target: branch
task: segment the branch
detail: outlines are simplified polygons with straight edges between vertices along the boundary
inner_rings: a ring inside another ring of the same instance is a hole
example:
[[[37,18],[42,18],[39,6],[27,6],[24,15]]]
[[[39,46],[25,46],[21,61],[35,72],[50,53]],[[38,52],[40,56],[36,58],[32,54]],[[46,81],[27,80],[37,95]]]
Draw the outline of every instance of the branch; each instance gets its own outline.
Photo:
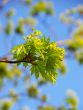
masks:
[[[25,96],[26,98],[27,94],[25,93],[18,93],[20,94],[15,94],[11,95],[7,94],[2,96],[0,96],[0,100],[1,99],[12,97],[21,97],[19,96],[24,97]]]
[[[9,63],[11,64],[24,62],[30,63],[27,61],[10,61],[0,60],[0,62]]]
[[[67,39],[69,40],[64,40],[58,41],[56,42],[57,46],[62,46],[69,45],[67,44],[73,40]]]
[[[0,58],[0,62],[13,64],[17,63],[21,63],[24,62],[34,64],[32,65],[36,64],[35,60],[29,53],[24,59],[20,60],[18,60],[14,61],[10,60],[7,59],[7,60],[3,58],[1,60]]]
[[[28,94],[26,93],[16,93],[14,94],[10,95],[12,94],[8,94],[0,96],[0,100],[7,98],[13,98],[24,97],[28,97]],[[37,99],[38,101],[42,101],[40,97],[36,96],[38,97],[33,97],[34,100],[34,98]]]
[[[30,61],[24,60],[22,60],[18,61],[20,60],[14,61],[10,60],[12,61],[4,60],[0,60],[1,63],[8,63],[13,64],[20,63],[24,62],[34,64],[32,65],[37,65],[37,63],[33,60],[34,61],[28,60]]]

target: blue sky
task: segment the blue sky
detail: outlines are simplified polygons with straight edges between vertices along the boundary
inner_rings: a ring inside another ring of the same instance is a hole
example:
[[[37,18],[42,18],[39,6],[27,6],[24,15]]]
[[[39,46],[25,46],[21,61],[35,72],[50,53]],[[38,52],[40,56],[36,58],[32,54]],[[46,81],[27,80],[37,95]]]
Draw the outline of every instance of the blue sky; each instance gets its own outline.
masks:
[[[50,96],[50,100],[49,101],[53,104],[58,106],[64,103],[64,98],[65,100],[66,95],[65,95],[68,89],[70,89],[74,90],[77,94],[79,98],[80,102],[79,105],[78,110],[82,110],[83,108],[83,86],[82,88],[83,80],[83,66],[79,64],[76,60],[72,59],[66,59],[65,61],[67,65],[68,69],[67,74],[63,76],[64,75],[59,75],[58,80],[57,78],[57,83],[54,85],[49,85],[40,89],[49,96]],[[40,23],[39,22],[36,28],[40,30],[46,35],[50,36],[52,40],[56,40],[54,41],[61,39],[65,39],[70,38],[70,35],[68,35],[68,26],[62,23],[61,22],[59,18],[60,13],[61,13],[67,9],[70,9],[79,5],[79,4],[83,4],[83,0],[53,0],[54,4],[54,8],[56,13],[55,16],[51,17],[48,18],[47,21],[55,30],[55,32],[58,37],[53,37],[45,27]],[[0,33],[1,38],[0,39],[0,56],[4,55],[4,54],[8,53],[11,48],[11,44],[10,45],[9,40],[11,43],[11,39],[13,37],[15,37],[15,39],[14,44],[16,45],[23,42],[20,38],[20,36],[18,35],[14,35],[10,37],[6,36],[4,33]],[[27,12],[28,14],[27,8],[21,7],[18,5],[11,3],[8,4],[8,5],[4,7],[3,11],[5,12],[6,11],[11,7],[13,7],[17,9],[17,13],[16,11],[17,16],[15,17],[13,17],[14,22],[17,23],[16,20],[19,18],[17,17],[25,17],[26,15]],[[0,23],[1,23],[5,26],[6,21],[4,17],[3,16],[2,12],[0,10]],[[34,106],[34,101],[31,100],[31,103],[34,108],[31,108],[31,110],[36,110]],[[26,29],[25,35],[28,34]],[[37,104],[40,102],[36,102],[35,105]],[[19,89],[21,89],[20,87]],[[16,37],[17,36],[17,39]]]

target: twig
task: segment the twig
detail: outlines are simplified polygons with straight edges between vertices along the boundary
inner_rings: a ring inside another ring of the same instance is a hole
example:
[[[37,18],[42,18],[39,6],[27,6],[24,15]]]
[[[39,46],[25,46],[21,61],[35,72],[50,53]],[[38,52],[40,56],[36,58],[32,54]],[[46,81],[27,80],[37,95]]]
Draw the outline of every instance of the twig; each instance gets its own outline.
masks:
[[[26,62],[29,63],[28,61],[10,61],[0,60],[0,62],[13,64],[16,63]]]

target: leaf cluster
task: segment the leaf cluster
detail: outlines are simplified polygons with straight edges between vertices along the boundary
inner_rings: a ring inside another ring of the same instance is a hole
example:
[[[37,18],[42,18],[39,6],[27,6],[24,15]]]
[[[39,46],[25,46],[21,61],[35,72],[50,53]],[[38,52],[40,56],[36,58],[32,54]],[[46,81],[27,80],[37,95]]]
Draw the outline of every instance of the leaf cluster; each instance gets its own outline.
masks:
[[[19,64],[22,62],[24,63],[22,64],[26,67],[29,66],[32,74],[35,74],[36,78],[38,78],[40,76],[47,80],[52,81],[50,82],[55,82],[56,80],[57,74],[57,70],[59,67],[64,58],[64,49],[59,47],[57,47],[55,42],[50,42],[50,39],[45,37],[46,36],[38,37],[41,36],[41,32],[37,30],[34,30],[36,31],[32,31],[34,32],[25,38],[25,43],[23,44],[21,44],[13,48],[11,52],[12,52],[13,56],[13,58],[17,60],[18,61],[22,61]]]

